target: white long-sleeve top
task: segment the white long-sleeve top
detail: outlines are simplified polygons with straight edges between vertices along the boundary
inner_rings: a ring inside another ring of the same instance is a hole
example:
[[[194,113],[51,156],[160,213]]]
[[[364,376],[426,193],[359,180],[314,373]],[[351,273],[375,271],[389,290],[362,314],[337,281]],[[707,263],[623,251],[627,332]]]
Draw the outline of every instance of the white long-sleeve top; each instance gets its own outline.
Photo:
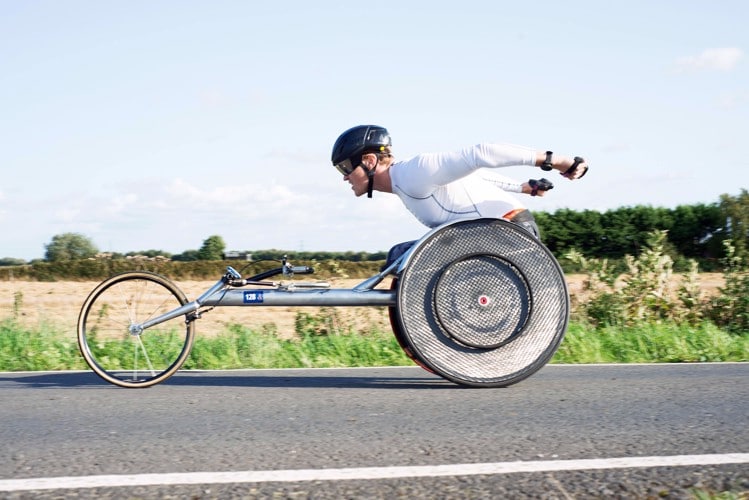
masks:
[[[479,144],[455,152],[422,154],[406,160],[394,163],[390,168],[392,190],[421,223],[431,228],[452,220],[482,217],[492,217],[499,218],[513,210],[525,208],[510,192],[522,193],[522,184],[514,180],[487,169],[522,165],[535,166],[536,154],[534,149],[508,144]]]

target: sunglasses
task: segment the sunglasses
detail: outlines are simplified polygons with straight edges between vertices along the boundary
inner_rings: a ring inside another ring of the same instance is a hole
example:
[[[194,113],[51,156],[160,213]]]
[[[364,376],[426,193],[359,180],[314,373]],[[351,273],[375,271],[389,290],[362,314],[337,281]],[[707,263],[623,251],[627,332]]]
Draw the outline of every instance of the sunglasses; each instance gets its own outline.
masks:
[[[342,175],[346,176],[351,174],[359,165],[353,165],[350,159],[347,159],[335,165],[335,167]]]

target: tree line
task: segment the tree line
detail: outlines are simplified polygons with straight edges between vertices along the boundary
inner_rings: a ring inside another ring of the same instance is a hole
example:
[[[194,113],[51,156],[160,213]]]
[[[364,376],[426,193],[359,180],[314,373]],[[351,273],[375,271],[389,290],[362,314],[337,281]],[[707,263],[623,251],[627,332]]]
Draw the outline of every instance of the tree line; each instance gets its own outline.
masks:
[[[653,231],[667,231],[666,250],[678,264],[688,259],[695,259],[704,268],[716,267],[725,255],[724,241],[730,239],[740,257],[746,256],[749,245],[749,192],[744,188],[738,196],[721,195],[719,202],[708,204],[682,205],[672,209],[647,206],[624,207],[603,212],[589,210],[577,211],[562,209],[552,213],[540,212],[534,214],[541,231],[544,244],[559,258],[571,250],[576,250],[586,257],[616,260],[623,259],[626,255],[637,256],[646,248]]]
[[[543,243],[560,259],[572,249],[587,257],[602,259],[621,260],[627,255],[637,256],[644,250],[653,231],[667,231],[666,249],[677,264],[688,259],[696,259],[704,270],[714,269],[725,255],[724,241],[730,239],[738,256],[745,257],[749,248],[749,192],[743,188],[738,196],[722,195],[717,203],[707,204],[682,205],[672,209],[648,206],[623,207],[603,212],[588,210],[579,211],[562,209],[552,212],[535,212],[535,217],[541,231]],[[209,236],[199,248],[175,254],[155,249],[129,252],[125,254],[114,253],[102,254],[90,238],[78,233],[64,233],[53,237],[45,247],[44,261],[49,262],[94,258],[119,259],[138,256],[178,261],[225,260],[227,246],[220,235]],[[246,251],[251,260],[280,260],[287,254],[297,260],[367,262],[385,260],[387,251],[361,252],[294,251],[275,249]],[[23,259],[0,258],[0,266],[10,266],[28,264]]]

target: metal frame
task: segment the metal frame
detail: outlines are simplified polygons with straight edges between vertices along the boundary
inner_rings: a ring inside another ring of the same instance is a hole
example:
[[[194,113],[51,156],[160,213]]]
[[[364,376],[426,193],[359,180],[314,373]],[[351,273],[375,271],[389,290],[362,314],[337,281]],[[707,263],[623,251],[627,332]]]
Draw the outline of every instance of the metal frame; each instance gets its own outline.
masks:
[[[202,307],[237,306],[244,307],[267,306],[396,306],[396,291],[374,289],[385,277],[398,268],[407,255],[406,253],[381,272],[367,279],[350,289],[334,289],[324,282],[318,283],[292,282],[286,283],[266,282],[260,281],[281,273],[289,279],[296,274],[312,274],[314,270],[306,266],[293,266],[284,260],[281,267],[245,279],[232,267],[228,265],[225,275],[196,299],[180,307],[142,323],[130,325],[131,333],[138,334],[151,327],[186,314],[193,319],[199,319]],[[255,288],[245,288],[254,284]]]

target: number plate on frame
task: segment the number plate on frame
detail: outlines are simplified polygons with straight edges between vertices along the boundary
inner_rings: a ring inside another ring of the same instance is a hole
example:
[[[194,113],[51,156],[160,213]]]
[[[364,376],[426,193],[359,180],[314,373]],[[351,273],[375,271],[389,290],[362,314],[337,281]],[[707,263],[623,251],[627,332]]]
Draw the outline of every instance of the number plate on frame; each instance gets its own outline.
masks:
[[[243,294],[243,303],[247,304],[254,303],[264,303],[263,291],[245,291]]]

